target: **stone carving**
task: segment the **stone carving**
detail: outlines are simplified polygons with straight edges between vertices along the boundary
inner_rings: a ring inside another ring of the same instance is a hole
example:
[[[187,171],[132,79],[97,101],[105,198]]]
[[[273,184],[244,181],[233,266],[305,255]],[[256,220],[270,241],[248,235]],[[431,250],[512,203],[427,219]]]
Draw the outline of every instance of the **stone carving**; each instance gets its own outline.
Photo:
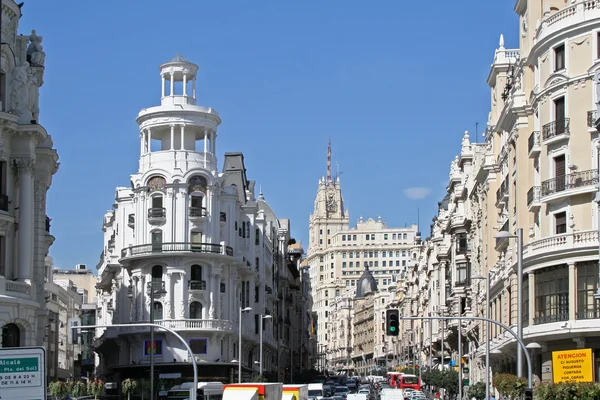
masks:
[[[26,171],[34,172],[36,167],[36,163],[34,159],[30,157],[23,157],[21,158],[14,158],[13,161],[13,167],[15,175],[17,175],[21,172]]]
[[[46,55],[41,44],[44,37],[37,35],[35,30],[32,30],[31,34],[29,37],[30,42],[27,49],[27,60],[32,66],[37,67],[43,67],[45,62],[45,57]]]
[[[182,301],[180,303],[180,316],[183,320],[185,317],[185,303],[186,302]]]
[[[29,81],[28,72],[29,64],[26,63],[15,68],[12,73],[12,78],[11,107],[10,112],[17,116],[22,117],[25,113],[24,119],[26,119],[29,105],[29,91],[28,87]],[[28,123],[32,116],[29,116]]]
[[[39,115],[39,87],[41,86],[41,82],[38,79],[33,68],[27,68],[28,76],[27,74],[28,79],[27,83],[28,93],[28,105],[27,110],[31,112],[32,120],[37,122]]]
[[[165,314],[168,319],[173,319],[172,309],[171,302],[172,301],[166,301],[165,304],[166,312]]]

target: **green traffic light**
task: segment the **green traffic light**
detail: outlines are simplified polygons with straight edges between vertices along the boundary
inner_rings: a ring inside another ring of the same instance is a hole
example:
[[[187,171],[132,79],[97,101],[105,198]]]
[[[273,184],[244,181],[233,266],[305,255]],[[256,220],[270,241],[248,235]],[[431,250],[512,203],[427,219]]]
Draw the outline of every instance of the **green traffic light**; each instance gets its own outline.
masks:
[[[396,330],[396,328],[394,327],[390,327],[390,331],[393,332],[397,331]]]

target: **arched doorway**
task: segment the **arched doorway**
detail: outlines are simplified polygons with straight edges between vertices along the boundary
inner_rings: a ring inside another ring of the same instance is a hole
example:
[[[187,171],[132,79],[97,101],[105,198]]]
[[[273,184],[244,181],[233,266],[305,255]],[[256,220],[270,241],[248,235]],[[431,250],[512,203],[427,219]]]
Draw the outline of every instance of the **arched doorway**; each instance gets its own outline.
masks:
[[[10,323],[2,326],[2,348],[20,347],[20,338],[21,334],[20,329],[16,324]]]

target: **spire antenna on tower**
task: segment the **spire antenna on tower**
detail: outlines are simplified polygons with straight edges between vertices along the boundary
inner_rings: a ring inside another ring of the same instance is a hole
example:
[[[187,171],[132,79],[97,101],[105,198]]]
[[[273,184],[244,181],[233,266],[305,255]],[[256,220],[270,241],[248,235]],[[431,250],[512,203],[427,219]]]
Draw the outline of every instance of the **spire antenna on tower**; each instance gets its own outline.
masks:
[[[327,163],[327,173],[326,182],[329,183],[332,181],[331,172],[331,139],[329,136],[328,143]]]

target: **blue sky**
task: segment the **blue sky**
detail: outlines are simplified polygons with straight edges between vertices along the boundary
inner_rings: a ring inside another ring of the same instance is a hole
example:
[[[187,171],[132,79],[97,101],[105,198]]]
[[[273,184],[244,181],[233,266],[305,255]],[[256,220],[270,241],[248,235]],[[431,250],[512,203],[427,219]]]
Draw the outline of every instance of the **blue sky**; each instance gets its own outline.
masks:
[[[218,110],[222,118],[217,144],[220,168],[225,151],[244,151],[249,178],[257,181],[278,216],[292,219],[292,235],[306,243],[308,223],[319,178],[325,174],[328,136],[332,139],[334,165],[339,162],[343,192],[353,225],[361,217],[381,217],[392,227],[417,222],[417,207],[420,211],[421,230],[426,237],[439,200],[443,197],[451,160],[458,154],[463,131],[484,130],[489,108],[489,91],[486,80],[500,33],[504,33],[507,47],[518,47],[518,20],[511,1],[464,0],[459,2],[383,0],[368,2],[354,0],[186,1],[169,2],[149,0],[62,1],[30,0],[25,3],[19,29],[23,35],[34,29],[43,36],[46,59],[45,83],[41,90],[40,121],[53,137],[62,164],[49,193],[48,210],[56,240],[50,251],[57,267],[71,268],[78,262],[95,268],[103,247],[102,217],[114,202],[115,186],[129,186],[129,175],[137,170],[139,140],[135,117],[140,109],[158,104],[160,97],[158,66],[178,53],[199,65],[198,103]],[[427,196],[418,199],[406,197],[408,188],[426,188],[412,192]]]

